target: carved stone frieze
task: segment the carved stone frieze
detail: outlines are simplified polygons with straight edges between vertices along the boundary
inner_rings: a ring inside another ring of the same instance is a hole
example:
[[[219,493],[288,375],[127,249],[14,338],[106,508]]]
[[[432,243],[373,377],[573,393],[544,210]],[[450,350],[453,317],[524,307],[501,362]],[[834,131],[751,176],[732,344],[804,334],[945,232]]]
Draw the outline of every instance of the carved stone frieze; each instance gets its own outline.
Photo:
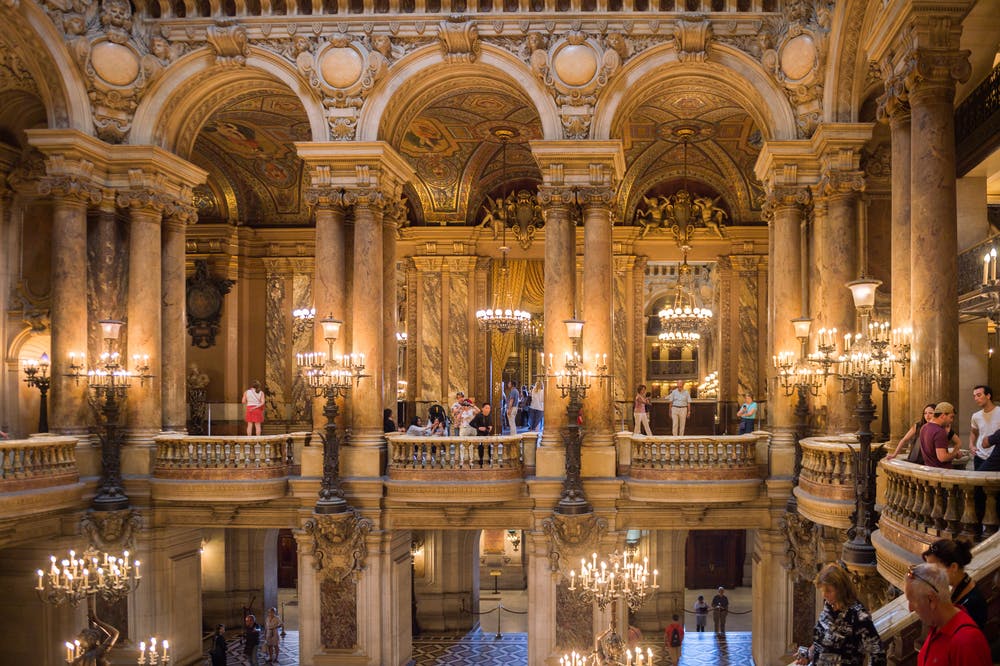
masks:
[[[115,511],[88,511],[81,520],[80,525],[81,531],[95,548],[106,551],[135,550],[135,535],[142,526],[143,522],[140,512],[130,509]]]
[[[785,568],[790,571],[800,580],[810,582],[814,579],[819,561],[818,555],[817,534],[815,524],[797,513],[786,513],[780,520],[780,528],[786,540],[786,555]]]
[[[247,57],[249,53],[249,47],[246,29],[242,26],[226,21],[207,27],[206,34],[206,39],[214,51],[216,64],[223,66],[231,66],[236,67],[245,66]]]
[[[562,571],[567,577],[576,562],[594,552],[608,527],[607,521],[591,513],[579,515],[566,515],[554,513],[542,521],[542,527],[550,542],[549,553],[550,571]]]
[[[0,51],[0,90],[20,90],[38,95],[38,88],[34,78],[24,65],[17,52],[8,46],[2,45],[3,47]]]
[[[442,55],[447,63],[472,63],[477,59],[481,49],[476,23],[461,16],[452,16],[438,24],[438,34]]]
[[[43,196],[52,196],[58,199],[72,200],[87,204],[99,204],[102,197],[101,189],[93,183],[93,181],[85,176],[80,176],[73,174],[46,176],[39,181],[38,192]]]
[[[353,509],[344,513],[324,515],[315,515],[304,523],[304,531],[313,539],[305,542],[306,554],[312,554],[314,568],[325,576],[335,580],[343,580],[352,574],[362,571],[366,567],[367,551],[366,538],[373,528],[371,519],[363,518]]]

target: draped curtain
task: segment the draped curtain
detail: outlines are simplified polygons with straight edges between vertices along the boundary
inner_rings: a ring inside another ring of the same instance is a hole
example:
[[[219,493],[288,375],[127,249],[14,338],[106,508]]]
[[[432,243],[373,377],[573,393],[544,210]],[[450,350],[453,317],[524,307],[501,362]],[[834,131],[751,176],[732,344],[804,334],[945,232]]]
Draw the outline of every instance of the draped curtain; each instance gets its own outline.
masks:
[[[532,303],[532,296],[537,288],[539,296],[543,291],[534,283],[545,284],[535,274],[542,275],[541,262],[530,262],[526,260],[507,260],[506,278],[504,277],[500,262],[494,262],[491,273],[493,288],[493,298],[489,301],[503,309],[524,309]],[[491,386],[497,387],[502,379],[502,373],[508,359],[515,350],[516,334],[513,329],[505,333],[493,332],[490,337],[493,362],[491,377]]]

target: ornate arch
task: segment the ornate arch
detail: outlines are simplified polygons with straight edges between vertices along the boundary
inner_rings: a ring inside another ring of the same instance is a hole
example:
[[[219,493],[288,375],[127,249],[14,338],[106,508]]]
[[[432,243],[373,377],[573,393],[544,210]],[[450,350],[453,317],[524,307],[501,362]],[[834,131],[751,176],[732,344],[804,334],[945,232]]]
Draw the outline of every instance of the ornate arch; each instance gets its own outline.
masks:
[[[31,73],[39,96],[46,110],[48,126],[52,128],[72,128],[93,135],[93,126],[91,108],[85,85],[74,62],[68,52],[63,38],[44,11],[34,2],[0,4],[7,9],[0,11],[0,47],[22,56],[23,66]]]
[[[644,98],[643,91],[666,84],[675,77],[698,78],[717,91],[738,103],[744,108],[764,134],[765,140],[791,140],[797,138],[797,128],[795,115],[784,92],[759,64],[740,50],[726,44],[713,42],[706,62],[680,62],[674,41],[645,51],[625,65],[601,96],[595,111],[591,135],[594,139],[608,139],[616,136],[616,131],[638,101]]]
[[[385,128],[396,126],[412,100],[420,91],[441,81],[470,75],[501,80],[518,88],[533,105],[540,119],[544,139],[562,139],[563,130],[553,98],[524,63],[511,53],[488,43],[481,43],[481,50],[475,62],[468,64],[447,63],[438,45],[431,45],[415,51],[400,60],[370,94],[362,110],[358,123],[357,141],[381,140]]]
[[[864,86],[864,73],[867,69],[866,59],[862,55],[861,37],[863,24],[871,22],[865,20],[866,11],[883,11],[880,3],[871,3],[864,0],[845,0],[835,4],[833,21],[834,29],[831,35],[824,93],[824,118],[831,122],[856,122],[858,109],[860,102],[858,88]]]
[[[237,67],[217,65],[213,51],[207,48],[192,52],[167,69],[145,97],[136,112],[131,135],[131,143],[158,145],[181,156],[189,155],[201,125],[212,111],[241,90],[254,86],[278,84],[292,92],[300,101],[309,120],[313,141],[328,141],[328,131],[321,103],[291,64],[274,52],[251,46],[244,66]]]

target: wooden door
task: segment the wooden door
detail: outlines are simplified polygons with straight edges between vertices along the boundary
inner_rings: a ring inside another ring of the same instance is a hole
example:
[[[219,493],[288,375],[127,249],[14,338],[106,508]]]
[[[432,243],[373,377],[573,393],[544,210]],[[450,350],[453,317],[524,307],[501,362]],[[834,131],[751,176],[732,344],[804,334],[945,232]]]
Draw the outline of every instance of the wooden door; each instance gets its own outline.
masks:
[[[297,547],[291,529],[281,529],[278,534],[277,547],[277,575],[279,588],[297,588]]]
[[[744,530],[691,530],[688,535],[686,549],[685,586],[689,589],[709,589],[724,585],[728,590],[742,585],[746,543]]]

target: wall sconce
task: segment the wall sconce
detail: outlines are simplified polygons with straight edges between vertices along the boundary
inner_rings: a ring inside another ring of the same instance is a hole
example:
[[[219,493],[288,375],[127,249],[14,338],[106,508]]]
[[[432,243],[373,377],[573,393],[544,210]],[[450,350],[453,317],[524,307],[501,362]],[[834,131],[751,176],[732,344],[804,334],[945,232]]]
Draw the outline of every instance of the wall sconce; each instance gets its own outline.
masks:
[[[507,532],[507,539],[511,544],[512,548],[514,552],[518,552],[521,541],[521,535],[520,531],[512,529],[508,529]]]

